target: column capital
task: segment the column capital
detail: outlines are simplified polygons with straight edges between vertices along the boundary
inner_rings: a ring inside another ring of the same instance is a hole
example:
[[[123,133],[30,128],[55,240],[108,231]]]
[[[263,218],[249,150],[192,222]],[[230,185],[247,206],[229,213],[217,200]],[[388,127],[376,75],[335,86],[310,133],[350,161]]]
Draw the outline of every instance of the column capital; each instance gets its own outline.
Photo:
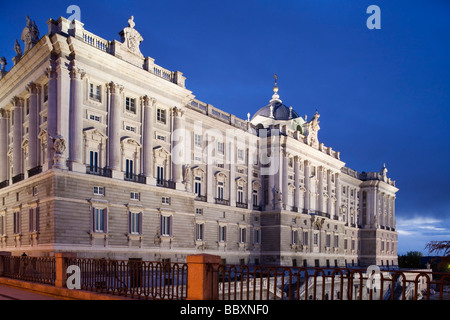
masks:
[[[179,107],[176,106],[172,108],[172,112],[175,118],[176,117],[183,117],[184,113],[184,111]]]
[[[107,86],[112,94],[121,94],[123,92],[124,88],[124,86],[113,82],[114,81],[112,81],[108,83]]]
[[[70,71],[70,76],[72,80],[79,80],[83,79],[86,75],[86,73],[83,69],[73,66],[71,66]]]
[[[45,73],[49,79],[49,80],[52,79],[56,79],[57,74],[56,69],[52,66],[50,66],[45,69]]]
[[[11,105],[12,103],[15,108],[18,107],[22,107],[23,105],[23,99],[16,96],[14,96],[11,100]]]
[[[33,95],[33,94],[37,94],[38,86],[36,83],[32,82],[31,82],[26,85],[26,89],[29,93]]]
[[[144,107],[155,107],[156,105],[156,99],[152,97],[146,95],[141,97],[141,102],[143,103]]]

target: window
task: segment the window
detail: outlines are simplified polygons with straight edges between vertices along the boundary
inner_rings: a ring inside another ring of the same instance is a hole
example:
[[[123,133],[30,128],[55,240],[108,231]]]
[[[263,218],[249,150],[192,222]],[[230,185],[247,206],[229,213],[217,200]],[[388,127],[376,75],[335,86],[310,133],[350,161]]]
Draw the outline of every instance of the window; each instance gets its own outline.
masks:
[[[217,199],[222,200],[223,200],[224,190],[224,183],[222,182],[218,182],[217,197]]]
[[[194,187],[195,193],[197,196],[201,196],[201,185],[202,185],[201,181],[201,177],[197,177],[196,175],[195,180]]]
[[[30,208],[29,211],[29,232],[35,232],[39,231],[39,207],[35,207],[37,208]]]
[[[162,197],[162,204],[165,204],[170,205],[170,197],[164,197],[166,196]]]
[[[304,245],[308,245],[308,232],[304,232],[303,235],[303,243]]]
[[[318,245],[318,235],[316,232],[314,235],[314,245]]]
[[[326,247],[331,247],[331,236],[332,235],[328,234],[326,236]]]
[[[134,169],[133,167],[134,161],[129,159],[126,159],[125,165],[126,163],[125,174],[125,178],[131,179],[132,178],[133,178]]]
[[[157,121],[162,123],[165,124],[166,124],[166,110],[162,109],[157,109]]]
[[[239,228],[239,243],[245,243],[246,241],[246,228]]]
[[[258,204],[258,192],[257,190],[253,190],[253,205],[257,206]]]
[[[244,151],[243,149],[238,149],[237,151],[239,161],[240,160],[244,160]]]
[[[164,180],[164,168],[161,166],[157,166],[157,183],[162,183]]]
[[[204,224],[202,223],[196,223],[196,240],[201,241],[204,239],[204,234],[203,236],[204,228]]]
[[[89,119],[94,121],[101,122],[101,120],[100,116],[94,115],[95,114],[90,114],[89,117]]]
[[[46,85],[44,85],[43,91],[44,103],[48,101],[49,88],[47,83]]]
[[[219,226],[219,242],[225,242],[226,240],[226,226]]]
[[[136,113],[136,108],[135,103],[136,99],[128,97],[126,97],[126,110],[133,113]]]
[[[38,187],[36,186],[34,186],[32,190],[33,194],[33,196],[37,196],[38,194]]]
[[[100,85],[96,85],[92,83],[90,83],[89,88],[89,98],[99,101],[101,100],[101,87]]]
[[[203,214],[203,209],[201,208],[197,208],[195,209],[196,213],[196,214],[201,215]]]
[[[238,195],[237,199],[238,197],[237,202],[240,203],[244,203],[243,191],[243,187],[242,186],[238,186],[238,194],[236,195]]]
[[[255,229],[254,232],[254,243],[256,244],[260,244],[261,242],[261,233],[260,229]]]
[[[217,148],[218,152],[218,153],[223,155],[224,153],[224,143],[222,142],[218,142]]]
[[[127,131],[136,132],[136,127],[128,125],[126,125],[125,128]]]
[[[161,216],[161,227],[160,225],[161,231],[161,236],[171,236],[171,229],[172,217],[170,216]]]
[[[340,236],[336,235],[334,237],[334,247],[337,248],[339,247],[339,237]]]
[[[100,195],[104,196],[105,194],[105,192],[104,187],[96,186],[93,189],[94,196],[95,195]]]
[[[291,244],[293,245],[297,245],[298,243],[298,231],[296,230],[291,230]]]
[[[194,134],[194,145],[198,147],[202,147],[202,139],[201,135],[197,134]]]
[[[97,173],[98,173],[98,152],[92,151],[90,151],[90,159],[89,166],[90,172]]]
[[[133,212],[129,212],[129,233],[132,234],[142,234],[142,214],[140,211],[139,213]]]
[[[130,198],[131,200],[135,200],[139,201],[140,199],[140,193],[138,192],[130,192]]]
[[[2,214],[2,216],[0,216],[0,235],[4,235],[5,233],[5,218]]]
[[[13,215],[13,230],[14,234],[19,234],[21,230],[20,229],[20,212],[14,212]]]
[[[106,217],[107,209],[102,209],[94,208],[93,211],[93,231],[96,232],[101,232],[105,233],[106,231]]]

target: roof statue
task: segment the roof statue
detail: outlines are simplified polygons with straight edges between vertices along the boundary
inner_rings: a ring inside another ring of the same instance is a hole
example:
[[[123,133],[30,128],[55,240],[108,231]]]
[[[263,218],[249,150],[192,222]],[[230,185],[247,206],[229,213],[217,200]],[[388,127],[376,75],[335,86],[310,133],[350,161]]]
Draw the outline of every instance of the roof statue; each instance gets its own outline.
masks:
[[[22,30],[21,40],[24,42],[25,46],[24,52],[26,52],[32,48],[39,40],[39,38],[40,34],[35,22],[30,20],[29,16],[27,14],[26,18],[27,22],[26,27]]]
[[[0,70],[0,79],[3,78],[3,77],[7,72],[5,68],[5,67],[7,64],[6,58],[5,57],[1,57],[0,60],[1,69]]]
[[[142,53],[141,53],[139,48],[140,44],[143,40],[143,38],[139,32],[135,29],[134,28],[135,24],[134,20],[134,16],[131,16],[128,20],[128,27],[124,28],[120,33],[122,43],[125,44],[127,50],[132,53],[140,57],[143,57]]]

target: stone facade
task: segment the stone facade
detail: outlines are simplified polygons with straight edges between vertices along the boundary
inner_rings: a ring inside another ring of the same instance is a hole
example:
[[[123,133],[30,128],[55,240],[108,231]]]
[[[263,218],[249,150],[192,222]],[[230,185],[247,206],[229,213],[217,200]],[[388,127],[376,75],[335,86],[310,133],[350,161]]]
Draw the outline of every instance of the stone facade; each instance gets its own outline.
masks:
[[[228,263],[249,263],[316,266],[397,265],[397,234],[395,230],[395,183],[387,176],[385,167],[379,172],[359,173],[346,167],[338,152],[320,142],[318,136],[320,115],[316,112],[309,121],[282,104],[276,83],[270,104],[244,120],[199,100],[187,89],[181,72],[167,70],[155,64],[152,58],[143,56],[139,49],[142,36],[136,31],[134,19],[130,18],[128,25],[120,34],[121,40],[108,41],[88,32],[80,21],[48,20],[49,33],[28,43],[25,53],[14,58],[15,65],[7,72],[3,63],[0,84],[0,250],[16,254],[49,255],[62,251],[77,252],[79,256],[125,259],[138,257],[147,260],[185,261],[187,255],[201,252],[219,255]]]

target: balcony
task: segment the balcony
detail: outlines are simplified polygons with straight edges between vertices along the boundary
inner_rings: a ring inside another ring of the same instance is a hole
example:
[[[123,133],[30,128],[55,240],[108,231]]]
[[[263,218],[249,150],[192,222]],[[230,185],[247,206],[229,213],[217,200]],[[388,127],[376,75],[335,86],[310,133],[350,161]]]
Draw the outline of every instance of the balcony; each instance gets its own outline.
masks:
[[[24,180],[24,174],[22,173],[20,174],[19,174],[15,176],[12,178],[12,182],[13,184],[21,181]]]
[[[207,201],[207,197],[203,195],[197,195],[195,199],[196,201],[200,201],[205,202]]]
[[[176,183],[173,181],[165,180],[161,179],[157,179],[156,185],[160,187],[168,188],[173,189],[177,188],[176,187]]]
[[[215,203],[218,204],[222,205],[226,205],[228,206],[229,204],[229,200],[222,199],[218,198],[215,198]]]
[[[4,188],[8,186],[9,186],[9,180],[4,180],[6,181],[2,181],[0,184],[0,189]]]
[[[37,166],[33,168],[28,170],[28,177],[31,177],[38,174],[42,172],[42,166]]]
[[[247,209],[248,207],[248,203],[238,202],[236,202],[236,207],[241,208],[243,208]]]
[[[130,173],[126,173],[124,176],[124,180],[127,181],[139,183],[144,184],[146,184],[146,176],[145,176],[141,174],[138,175]]]
[[[112,177],[112,173],[111,169],[104,168],[100,168],[95,166],[87,165],[86,168],[86,173],[89,174],[101,176],[110,178]]]
[[[253,205],[253,210],[261,211],[262,209],[262,207],[258,205]]]

